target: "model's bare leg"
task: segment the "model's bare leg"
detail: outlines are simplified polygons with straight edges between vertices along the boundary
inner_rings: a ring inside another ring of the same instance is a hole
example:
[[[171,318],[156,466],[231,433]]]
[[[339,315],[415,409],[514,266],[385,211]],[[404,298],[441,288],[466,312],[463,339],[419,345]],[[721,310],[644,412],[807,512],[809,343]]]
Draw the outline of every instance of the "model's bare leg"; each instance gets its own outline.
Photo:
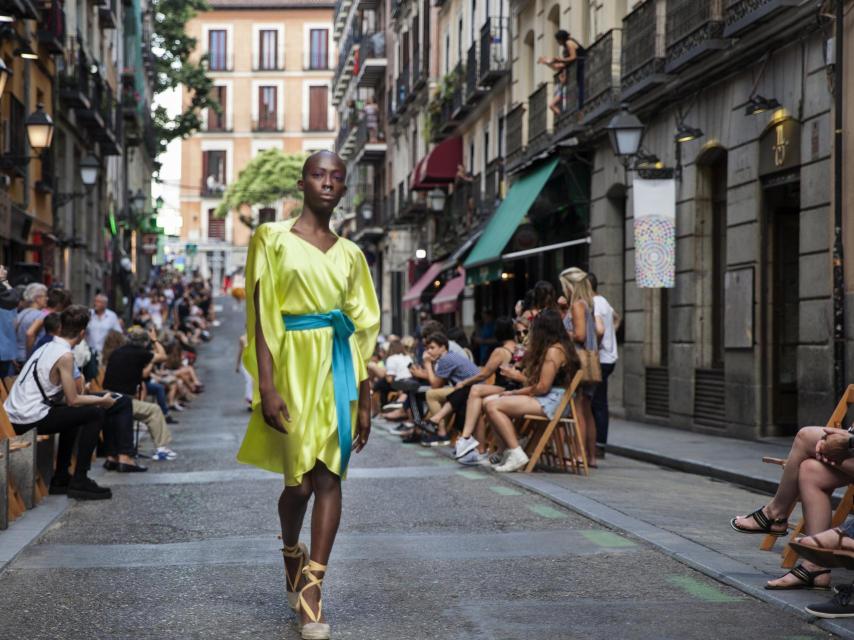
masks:
[[[310,473],[315,499],[311,523],[311,550],[310,559],[322,565],[327,565],[335,539],[340,521],[342,505],[340,477],[330,471],[320,460]],[[320,589],[310,588],[303,591],[303,597],[310,608],[316,612],[321,595]],[[303,625],[312,621],[305,611],[300,611]],[[324,571],[312,571],[319,579],[324,577]],[[321,622],[325,621],[325,615],[321,615]]]
[[[312,494],[312,485],[310,475],[305,475],[301,484],[296,486],[286,486],[279,498],[278,509],[281,526],[283,542],[286,547],[295,547],[298,543],[308,502]],[[295,574],[300,570],[301,558],[286,556],[284,560],[286,569],[294,584],[299,584],[301,577]],[[287,589],[292,592],[290,582],[286,581]]]
[[[799,475],[802,462],[807,459],[815,457],[816,444],[823,434],[823,428],[813,426],[800,429],[795,438],[788,456],[777,491],[772,499],[764,508],[764,514],[773,520],[787,517],[799,495]],[[745,516],[740,516],[735,519],[735,523],[738,527],[749,530],[760,528],[753,518]],[[773,525],[773,529],[782,530],[784,525]]]

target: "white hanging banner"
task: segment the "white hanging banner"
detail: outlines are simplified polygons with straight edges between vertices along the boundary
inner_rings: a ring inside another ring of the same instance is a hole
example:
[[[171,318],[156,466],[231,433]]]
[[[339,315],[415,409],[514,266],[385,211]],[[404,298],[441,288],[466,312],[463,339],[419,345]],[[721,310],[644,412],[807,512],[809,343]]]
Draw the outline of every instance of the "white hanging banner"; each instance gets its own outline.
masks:
[[[641,288],[673,288],[675,279],[675,230],[676,188],[674,179],[650,179],[634,178],[633,184],[636,285]]]

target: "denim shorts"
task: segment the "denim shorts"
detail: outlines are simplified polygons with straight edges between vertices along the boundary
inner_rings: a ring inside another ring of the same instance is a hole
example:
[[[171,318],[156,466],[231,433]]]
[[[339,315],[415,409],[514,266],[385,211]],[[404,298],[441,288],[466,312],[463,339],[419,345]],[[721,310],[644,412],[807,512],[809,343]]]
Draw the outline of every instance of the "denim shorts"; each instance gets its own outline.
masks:
[[[549,392],[544,395],[536,397],[545,414],[550,420],[553,419],[566,389],[558,387],[552,387]],[[567,403],[567,408],[569,407],[569,403]]]

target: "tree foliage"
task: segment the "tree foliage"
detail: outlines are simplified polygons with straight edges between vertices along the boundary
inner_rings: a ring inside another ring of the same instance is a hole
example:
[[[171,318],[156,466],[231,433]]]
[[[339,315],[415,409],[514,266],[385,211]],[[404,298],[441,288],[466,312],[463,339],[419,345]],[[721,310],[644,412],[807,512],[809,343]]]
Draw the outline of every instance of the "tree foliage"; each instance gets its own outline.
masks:
[[[186,23],[198,13],[210,10],[206,0],[152,0],[153,19],[154,23],[152,38],[155,66],[155,78],[153,90],[155,94],[183,85],[189,97],[189,102],[177,117],[170,117],[163,106],[159,106],[154,110],[153,118],[159,151],[163,151],[172,139],[188,137],[201,126],[201,109],[212,108],[219,112],[221,108],[211,96],[213,83],[207,74],[207,60],[205,56],[195,61],[190,59],[198,41],[186,34]]]
[[[269,206],[282,199],[302,200],[302,194],[297,185],[307,154],[286,154],[282,150],[274,148],[259,153],[240,173],[237,180],[229,185],[216,212],[217,217],[225,217],[229,211],[238,209],[242,206],[251,206],[256,205]]]

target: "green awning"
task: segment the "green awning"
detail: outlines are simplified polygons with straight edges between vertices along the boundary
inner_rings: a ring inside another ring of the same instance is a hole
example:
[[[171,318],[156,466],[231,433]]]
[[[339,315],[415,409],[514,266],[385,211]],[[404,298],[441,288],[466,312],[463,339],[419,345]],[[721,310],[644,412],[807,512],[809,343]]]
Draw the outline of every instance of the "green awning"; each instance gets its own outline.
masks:
[[[488,223],[478,242],[472,250],[463,265],[467,273],[478,272],[480,266],[499,261],[507,244],[555,169],[559,160],[555,158],[514,182],[504,199]]]

